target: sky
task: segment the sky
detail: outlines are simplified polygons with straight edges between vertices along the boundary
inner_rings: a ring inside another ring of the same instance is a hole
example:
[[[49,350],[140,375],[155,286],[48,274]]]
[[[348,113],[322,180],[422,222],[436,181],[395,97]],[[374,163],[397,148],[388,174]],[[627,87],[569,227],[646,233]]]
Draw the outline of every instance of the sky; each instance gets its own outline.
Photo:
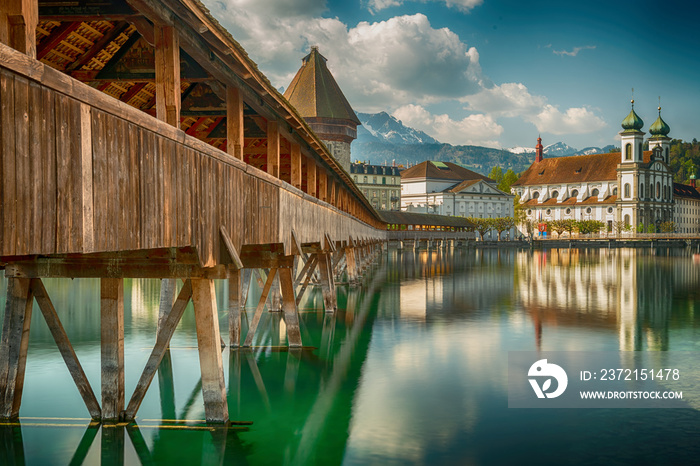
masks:
[[[534,147],[540,134],[544,145],[562,141],[576,148],[619,144],[620,124],[630,111],[630,99],[635,99],[635,111],[645,121],[644,132],[656,120],[660,101],[662,117],[671,128],[670,137],[689,141],[700,136],[700,2],[672,0],[660,1],[477,0],[203,0],[212,13],[234,37],[275,86],[282,90],[290,83],[312,45],[318,46],[337,82],[356,112],[386,112],[445,143],[478,145],[497,148]]]

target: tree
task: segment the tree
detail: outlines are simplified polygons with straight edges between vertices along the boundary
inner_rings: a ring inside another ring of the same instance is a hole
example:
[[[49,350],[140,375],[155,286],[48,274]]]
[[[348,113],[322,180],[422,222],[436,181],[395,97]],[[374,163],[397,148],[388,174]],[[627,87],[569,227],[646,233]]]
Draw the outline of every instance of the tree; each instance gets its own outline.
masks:
[[[466,219],[474,225],[474,231],[478,232],[482,241],[485,234],[492,229],[492,224],[491,219],[486,218],[480,218],[470,217]]]
[[[566,231],[566,227],[565,220],[555,220],[550,222],[549,221],[549,226],[552,230],[556,232],[558,237],[561,237],[562,233]]]
[[[507,193],[510,193],[512,184],[518,180],[518,176],[512,169],[508,169],[503,177],[502,181],[498,184],[498,189]]]
[[[596,220],[579,220],[578,223],[578,229],[581,234],[588,234],[598,232],[606,226],[603,222]]]
[[[670,233],[674,232],[676,228],[675,222],[671,221],[667,221],[660,224],[660,228],[661,232]]]
[[[619,221],[617,220],[613,222],[613,229],[616,233],[617,236],[621,236],[620,235],[622,231],[629,232],[631,229],[631,225],[627,224],[626,225],[624,221]]]
[[[500,242],[502,232],[509,230],[515,226],[515,221],[513,217],[498,217],[500,218],[491,219],[492,228],[498,233],[498,239]]]
[[[574,219],[566,219],[562,220],[565,231],[568,232],[570,238],[573,236],[573,232],[577,230],[578,228],[577,221]]]
[[[502,169],[500,166],[494,166],[488,176],[490,178],[495,181],[498,185],[502,182],[504,177]]]

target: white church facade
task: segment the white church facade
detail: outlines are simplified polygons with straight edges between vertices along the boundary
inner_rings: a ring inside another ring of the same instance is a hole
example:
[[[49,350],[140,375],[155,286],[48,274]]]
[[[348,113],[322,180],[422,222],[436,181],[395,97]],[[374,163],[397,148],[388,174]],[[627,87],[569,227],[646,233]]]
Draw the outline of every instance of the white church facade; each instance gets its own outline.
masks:
[[[676,210],[682,205],[684,210],[691,211],[690,205],[695,205],[697,190],[693,187],[674,183],[670,163],[670,129],[660,116],[650,127],[649,150],[643,152],[643,120],[635,113],[633,100],[629,115],[622,121],[621,152],[544,159],[540,137],[536,149],[535,161],[512,186],[512,192],[520,197],[528,219],[538,221],[549,221],[561,219],[596,220],[606,223],[608,231],[612,231],[615,220],[622,222],[633,230],[641,228],[648,232],[650,224],[657,228],[662,222],[674,221],[678,229],[691,230],[695,224],[695,231],[681,231],[691,233],[697,233],[698,223],[684,214],[680,225],[681,218]]]

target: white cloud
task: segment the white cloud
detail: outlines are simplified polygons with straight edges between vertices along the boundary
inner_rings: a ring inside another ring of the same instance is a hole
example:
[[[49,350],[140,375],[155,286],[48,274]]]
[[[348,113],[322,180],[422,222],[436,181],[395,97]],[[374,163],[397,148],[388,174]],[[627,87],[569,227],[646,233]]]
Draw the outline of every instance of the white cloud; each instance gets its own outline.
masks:
[[[394,117],[401,120],[404,124],[423,131],[441,141],[455,145],[476,145],[494,147],[501,147],[497,140],[503,132],[503,128],[495,122],[491,116],[482,114],[474,114],[460,120],[451,119],[448,114],[434,115],[419,105],[409,104],[396,109],[393,113]]]
[[[487,113],[494,116],[513,117],[529,115],[540,111],[546,103],[546,97],[530,94],[526,86],[521,83],[506,83],[489,88],[486,88],[476,94],[462,98],[461,101],[467,103],[467,109],[474,111]]]
[[[572,51],[568,51],[562,50],[561,51],[553,50],[553,53],[562,56],[569,56],[573,57],[577,56],[580,51],[585,50],[589,50],[596,49],[596,46],[583,46],[581,47],[575,47]]]
[[[537,128],[542,133],[547,132],[555,135],[572,134],[581,134],[590,133],[604,128],[606,124],[603,120],[588,109],[584,107],[570,108],[563,113],[555,106],[547,104],[538,114],[533,116],[529,119]]]
[[[448,7],[457,9],[464,12],[468,12],[484,3],[483,0],[416,0],[424,3],[432,1],[433,2],[443,3]],[[373,13],[391,7],[400,6],[406,2],[412,0],[368,0],[366,3],[368,10]]]
[[[349,101],[355,108],[365,111],[379,111],[411,103],[425,104],[448,98],[456,98],[479,91],[483,83],[478,51],[461,41],[458,35],[447,28],[433,28],[425,15],[397,16],[381,22],[361,22],[351,29],[336,18],[322,18],[311,15],[290,17],[266,14],[271,2],[256,3],[251,0],[219,0],[209,4],[214,14],[257,62],[276,87],[286,87],[293,77],[310,45],[319,45],[319,50],[328,60],[327,64]],[[321,1],[304,0],[320,9],[326,4]],[[240,8],[244,2],[247,9]]]

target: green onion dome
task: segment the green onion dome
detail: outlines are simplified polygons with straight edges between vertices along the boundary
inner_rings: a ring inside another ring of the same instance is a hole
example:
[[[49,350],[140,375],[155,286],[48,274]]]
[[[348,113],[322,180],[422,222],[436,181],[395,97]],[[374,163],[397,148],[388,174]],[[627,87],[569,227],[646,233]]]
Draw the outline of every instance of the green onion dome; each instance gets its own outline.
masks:
[[[643,120],[636,114],[633,107],[634,103],[634,100],[631,100],[632,108],[628,116],[623,120],[622,124],[622,128],[627,131],[640,131],[644,124]]]
[[[649,131],[652,136],[662,136],[666,137],[670,132],[670,128],[662,118],[661,119],[660,112],[661,108],[659,106],[659,115],[655,122],[650,126]]]

